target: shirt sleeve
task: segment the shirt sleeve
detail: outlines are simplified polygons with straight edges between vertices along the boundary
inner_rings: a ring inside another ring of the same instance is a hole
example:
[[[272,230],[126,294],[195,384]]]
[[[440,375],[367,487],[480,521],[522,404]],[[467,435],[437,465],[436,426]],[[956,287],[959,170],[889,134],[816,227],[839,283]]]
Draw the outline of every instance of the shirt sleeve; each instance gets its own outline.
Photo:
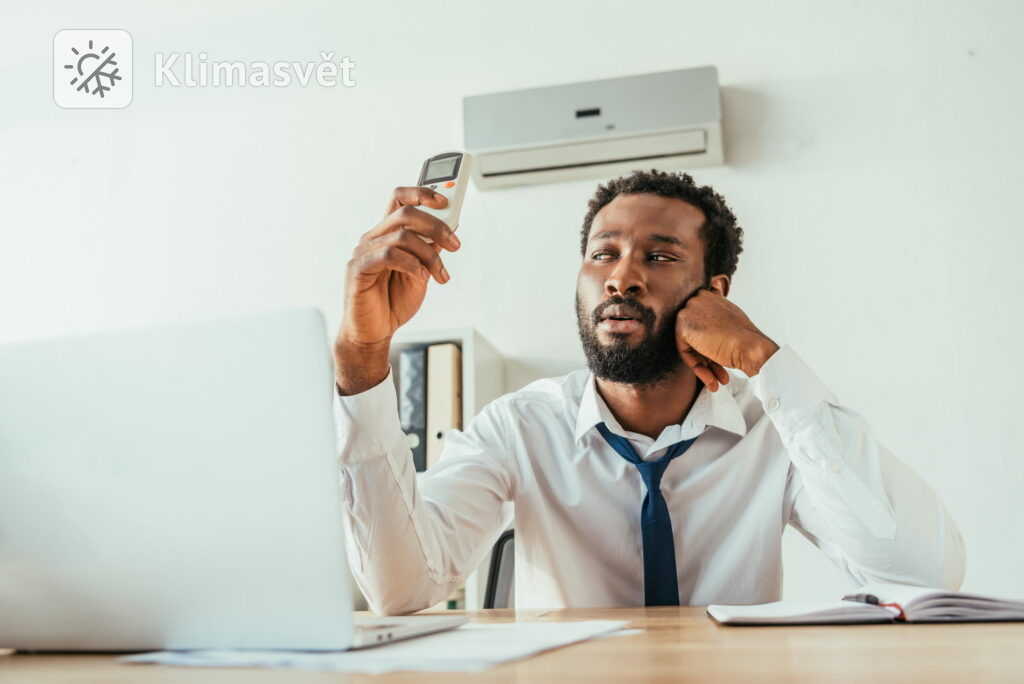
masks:
[[[451,430],[446,436],[441,459],[425,473],[416,474],[406,435],[401,430],[396,389],[390,367],[388,376],[381,384],[354,396],[336,396],[335,406],[347,549],[354,576],[374,612],[391,615],[415,612],[446,599],[479,563],[511,519],[511,507],[502,505],[512,499],[513,476],[510,466],[506,423],[499,402],[493,402],[471,421],[465,431]]]
[[[856,585],[878,582],[902,583],[956,590],[963,580],[966,560],[963,539],[953,519],[933,490],[918,476],[876,440],[866,419],[843,405],[788,345],[775,353],[752,380],[753,389],[780,436],[791,462],[786,497],[790,513],[789,522],[824,552]]]

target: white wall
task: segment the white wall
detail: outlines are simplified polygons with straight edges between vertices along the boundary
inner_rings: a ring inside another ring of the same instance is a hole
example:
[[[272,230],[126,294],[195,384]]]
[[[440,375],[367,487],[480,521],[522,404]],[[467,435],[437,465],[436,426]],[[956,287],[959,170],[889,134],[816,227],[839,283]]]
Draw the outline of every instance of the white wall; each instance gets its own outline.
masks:
[[[294,305],[316,305],[338,324],[344,264],[359,236],[378,220],[391,186],[412,183],[424,156],[459,145],[462,95],[714,63],[725,91],[727,166],[696,173],[727,196],[748,234],[733,297],[774,339],[794,345],[844,401],[868,416],[882,440],[939,490],[964,532],[970,553],[966,588],[1023,596],[1024,440],[1019,429],[1022,325],[1020,161],[1024,156],[1024,92],[1020,85],[1022,3],[975,2],[659,2],[591,2],[283,3],[7,3],[0,28],[0,341]],[[580,221],[594,181],[471,194],[462,219],[463,250],[446,261],[454,280],[433,288],[412,327],[474,325],[507,356],[507,389],[582,366],[572,306]],[[134,102],[125,110],[61,110],[51,100],[51,40],[58,29],[126,28],[134,37]],[[355,61],[356,88],[154,88],[153,53],[207,51],[210,60],[317,61],[321,49]],[[786,596],[836,596],[846,581],[798,535],[787,536]]]

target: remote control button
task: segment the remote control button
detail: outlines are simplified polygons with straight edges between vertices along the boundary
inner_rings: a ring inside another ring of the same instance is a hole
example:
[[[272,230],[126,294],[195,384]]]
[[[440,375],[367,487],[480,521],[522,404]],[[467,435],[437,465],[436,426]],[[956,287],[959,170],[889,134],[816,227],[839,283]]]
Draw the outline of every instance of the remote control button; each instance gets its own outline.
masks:
[[[449,188],[454,187],[456,183],[453,181],[449,181],[443,184],[445,188]]]

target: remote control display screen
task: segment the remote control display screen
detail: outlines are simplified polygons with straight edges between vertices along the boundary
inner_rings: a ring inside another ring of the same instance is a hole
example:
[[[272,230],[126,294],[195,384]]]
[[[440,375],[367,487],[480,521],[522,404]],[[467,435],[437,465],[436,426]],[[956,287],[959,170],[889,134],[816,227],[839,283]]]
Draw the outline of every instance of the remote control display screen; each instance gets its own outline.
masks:
[[[459,157],[449,157],[433,161],[428,166],[426,172],[426,178],[423,184],[427,184],[455,178],[455,170]]]

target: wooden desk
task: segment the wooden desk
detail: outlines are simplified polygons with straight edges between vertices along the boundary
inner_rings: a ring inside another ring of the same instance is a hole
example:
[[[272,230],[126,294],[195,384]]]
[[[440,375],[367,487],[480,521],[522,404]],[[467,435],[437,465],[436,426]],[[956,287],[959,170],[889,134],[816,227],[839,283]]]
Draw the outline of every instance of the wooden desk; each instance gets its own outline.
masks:
[[[576,644],[473,675],[462,674],[400,673],[378,676],[251,669],[200,669],[118,664],[112,655],[12,655],[0,657],[0,683],[28,684],[59,682],[161,683],[286,682],[412,682],[485,680],[491,682],[526,682],[547,679],[586,682],[810,682],[860,682],[939,683],[1024,682],[1024,623],[893,625],[869,625],[822,627],[721,627],[705,615],[703,607],[641,609],[587,609],[519,614],[532,619],[555,620],[584,619],[625,619],[645,633]],[[515,619],[512,610],[472,612],[473,621],[498,622]]]

